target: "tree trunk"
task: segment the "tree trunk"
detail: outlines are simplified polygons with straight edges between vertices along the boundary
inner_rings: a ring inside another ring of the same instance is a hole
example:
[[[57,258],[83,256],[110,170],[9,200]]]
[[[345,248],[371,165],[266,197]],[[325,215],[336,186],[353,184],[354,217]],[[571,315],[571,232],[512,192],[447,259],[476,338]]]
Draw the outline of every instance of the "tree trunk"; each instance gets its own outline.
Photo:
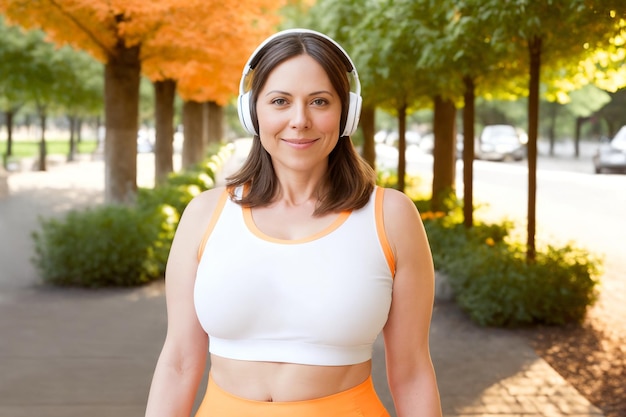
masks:
[[[585,121],[589,120],[589,117],[577,117],[576,119],[575,134],[574,142],[575,146],[575,157],[578,158],[580,157],[580,145],[581,131],[582,125]]]
[[[13,156],[13,139],[12,135],[13,131],[13,120],[15,112],[13,109],[11,109],[7,111],[6,110],[5,115],[7,131],[7,139],[6,158]]]
[[[166,180],[169,173],[173,172],[173,149],[174,127],[174,104],[176,89],[176,81],[169,79],[166,80],[154,82],[155,98],[155,146],[154,150],[155,160],[155,180],[156,184],[162,184]]]
[[[224,138],[224,116],[223,107],[213,101],[210,101],[205,103],[207,114],[206,120],[204,124],[206,131],[205,137],[207,145],[212,144],[220,144]]]
[[[45,137],[46,121],[46,113],[44,109],[40,109],[39,112],[41,131],[39,149],[39,162],[38,171],[46,171],[47,169],[46,158],[47,160],[47,149]]]
[[[75,134],[77,129],[77,116],[68,116],[70,136],[69,141],[69,148],[67,158],[67,162],[72,162],[75,160],[76,148],[76,138]]]
[[[185,101],[183,105],[183,120],[184,138],[182,154],[182,164],[183,168],[187,168],[201,161],[204,156],[204,143],[202,138],[203,128],[203,108],[202,103],[191,101]]]
[[[465,90],[464,95],[463,126],[463,181],[464,191],[463,204],[464,226],[470,229],[473,225],[473,163],[474,159],[475,115],[475,84],[473,79],[469,77],[464,77]]]
[[[364,106],[361,111],[360,124],[363,135],[363,143],[361,155],[372,168],[375,168],[376,156],[374,137],[375,133],[375,107],[371,106]]]
[[[102,123],[101,118],[99,115],[96,119],[96,125],[95,130],[97,145],[97,149],[101,149],[102,147],[102,142],[104,138],[103,131],[104,130],[101,121]]]
[[[82,142],[82,136],[83,118],[81,117],[77,117],[76,122],[76,127],[75,125],[76,131],[76,143],[79,144]]]
[[[398,157],[399,155],[397,172],[398,178],[397,189],[403,192],[405,191],[406,183],[405,185],[406,175],[406,110],[407,106],[404,104],[397,109],[398,115]]]
[[[556,130],[556,125],[558,112],[558,108],[559,104],[556,102],[549,102],[548,106],[549,110],[549,116],[550,124],[548,132],[549,140],[549,155],[553,158],[555,150]]]
[[[434,100],[434,145],[433,154],[434,158],[431,206],[431,210],[436,211],[441,211],[445,209],[445,200],[455,192],[456,133],[455,124],[456,109],[455,104],[451,100],[436,96]]]
[[[538,128],[540,75],[541,59],[542,39],[538,37],[534,37],[528,41],[530,64],[529,96],[528,103],[528,142],[527,146],[528,152],[528,214],[527,237],[527,262],[534,263],[536,256],[535,238],[536,226],[536,190],[537,148]]]
[[[208,136],[207,134],[209,144],[219,144],[225,139],[224,134],[224,107],[213,101],[209,101],[207,104],[208,113],[207,124]]]
[[[140,50],[139,46],[127,48],[122,44],[118,44],[116,50],[117,54],[110,57],[105,67],[105,202],[110,203],[129,203],[133,201],[137,191],[137,142],[139,110],[140,61],[139,56]]]

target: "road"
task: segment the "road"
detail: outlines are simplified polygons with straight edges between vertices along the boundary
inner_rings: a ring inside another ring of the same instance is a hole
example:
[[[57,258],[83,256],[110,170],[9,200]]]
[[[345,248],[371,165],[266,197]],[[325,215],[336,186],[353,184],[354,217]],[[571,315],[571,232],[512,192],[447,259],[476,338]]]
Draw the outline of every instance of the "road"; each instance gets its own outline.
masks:
[[[591,143],[583,147],[580,158],[573,157],[573,151],[565,146],[556,149],[555,156],[549,157],[545,146],[539,146],[536,205],[536,237],[537,245],[548,243],[560,247],[569,242],[603,258],[605,269],[602,279],[600,313],[608,320],[615,321],[621,334],[626,334],[626,326],[621,319],[626,311],[626,247],[623,242],[626,237],[626,175],[614,174],[595,175],[590,158],[594,148]],[[522,234],[521,239],[525,241],[528,194],[528,178],[527,161],[504,163],[500,162],[474,161],[474,204],[477,208],[476,217],[490,221],[506,218],[514,222]],[[422,178],[423,184],[431,187],[433,158],[416,149],[407,149],[407,172]],[[383,145],[377,145],[378,166],[391,168],[397,165],[397,150]],[[458,160],[456,168],[457,176],[457,193],[460,199],[463,193],[463,162]]]

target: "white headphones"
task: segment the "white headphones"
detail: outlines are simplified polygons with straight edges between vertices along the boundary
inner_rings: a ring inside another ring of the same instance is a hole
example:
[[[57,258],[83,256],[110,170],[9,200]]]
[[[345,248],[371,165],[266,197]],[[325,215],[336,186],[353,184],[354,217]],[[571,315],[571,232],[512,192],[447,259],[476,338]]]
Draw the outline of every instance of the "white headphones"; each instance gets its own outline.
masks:
[[[279,37],[295,33],[308,33],[316,35],[328,40],[346,57],[352,68],[348,73],[352,77],[351,86],[355,91],[349,93],[349,105],[345,127],[341,136],[350,136],[356,131],[360,116],[362,102],[361,91],[361,86],[356,69],[351,59],[344,49],[339,44],[329,37],[321,33],[307,29],[290,29],[279,32],[269,37],[257,47],[248,60],[244,68],[240,82],[238,102],[238,113],[241,124],[247,132],[253,135],[258,135],[252,121],[250,102],[250,91],[245,91],[247,77],[253,69],[251,65],[259,51],[265,47],[269,42]]]

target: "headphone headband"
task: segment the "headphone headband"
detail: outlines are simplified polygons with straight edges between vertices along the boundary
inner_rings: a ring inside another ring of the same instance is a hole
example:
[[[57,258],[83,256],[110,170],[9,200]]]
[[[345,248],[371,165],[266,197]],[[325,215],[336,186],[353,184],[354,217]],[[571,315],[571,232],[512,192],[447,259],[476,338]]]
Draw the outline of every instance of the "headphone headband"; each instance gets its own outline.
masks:
[[[345,50],[338,43],[328,36],[322,33],[308,29],[300,28],[289,29],[278,32],[265,39],[254,51],[249,58],[243,70],[239,86],[238,111],[239,117],[243,127],[252,135],[258,135],[252,122],[252,118],[250,108],[250,91],[245,91],[247,77],[254,68],[253,64],[259,53],[262,50],[271,42],[276,39],[291,34],[312,34],[320,37],[328,41],[338,49],[350,64],[351,68],[346,70],[352,77],[351,85],[355,91],[350,93],[349,108],[345,127],[341,136],[350,136],[355,132],[358,125],[362,100],[361,95],[361,86],[356,68],[352,60]]]

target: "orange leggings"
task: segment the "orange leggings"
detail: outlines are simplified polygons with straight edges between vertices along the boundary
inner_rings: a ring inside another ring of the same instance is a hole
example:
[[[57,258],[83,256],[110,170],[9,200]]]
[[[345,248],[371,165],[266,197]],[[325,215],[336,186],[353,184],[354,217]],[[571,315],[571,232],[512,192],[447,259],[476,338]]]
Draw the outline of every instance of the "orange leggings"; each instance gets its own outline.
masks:
[[[269,402],[250,400],[232,395],[218,387],[209,375],[207,390],[204,398],[197,412],[195,417],[390,417],[377,395],[374,389],[371,376],[364,382],[348,390],[328,396],[311,400],[287,402]]]

